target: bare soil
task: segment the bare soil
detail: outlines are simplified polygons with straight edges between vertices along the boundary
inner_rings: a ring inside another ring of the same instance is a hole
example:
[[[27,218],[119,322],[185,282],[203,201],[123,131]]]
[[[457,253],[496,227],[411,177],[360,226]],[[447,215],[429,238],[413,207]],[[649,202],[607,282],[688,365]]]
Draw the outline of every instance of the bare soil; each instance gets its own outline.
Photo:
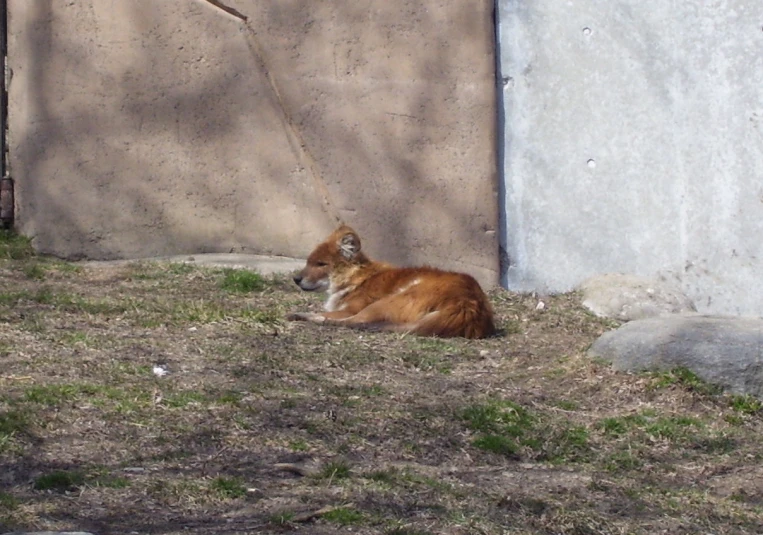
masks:
[[[302,293],[286,278],[238,280],[232,271],[152,264],[89,268],[33,257],[0,260],[0,533],[15,530],[84,530],[99,534],[311,533],[414,534],[735,534],[763,532],[762,416],[758,401],[725,395],[685,372],[635,375],[621,374],[585,355],[590,343],[616,323],[595,318],[580,307],[578,295],[534,296],[492,291],[501,335],[482,341],[429,339],[283,322],[287,311],[320,309],[320,296]]]

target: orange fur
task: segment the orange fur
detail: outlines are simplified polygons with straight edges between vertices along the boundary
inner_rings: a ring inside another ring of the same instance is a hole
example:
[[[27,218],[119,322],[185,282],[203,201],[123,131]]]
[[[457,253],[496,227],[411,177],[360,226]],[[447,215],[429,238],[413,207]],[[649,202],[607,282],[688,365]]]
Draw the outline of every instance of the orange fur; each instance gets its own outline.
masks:
[[[424,336],[484,338],[495,333],[492,309],[485,294],[475,279],[467,274],[445,271],[430,267],[402,268],[371,260],[362,252],[358,235],[349,226],[340,226],[310,254],[305,267],[293,280],[305,291],[327,291],[329,295],[323,313],[297,313],[289,315],[288,319],[369,329],[412,333]]]

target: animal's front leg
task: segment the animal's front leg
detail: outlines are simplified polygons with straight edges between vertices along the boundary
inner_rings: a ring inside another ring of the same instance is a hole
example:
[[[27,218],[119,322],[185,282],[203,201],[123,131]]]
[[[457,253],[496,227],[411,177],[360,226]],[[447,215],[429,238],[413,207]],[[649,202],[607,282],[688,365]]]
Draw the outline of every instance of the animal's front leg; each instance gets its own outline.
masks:
[[[287,315],[286,319],[292,321],[306,321],[314,323],[323,323],[338,320],[342,320],[353,315],[345,311],[334,311],[332,312],[315,313],[305,312],[292,313]]]

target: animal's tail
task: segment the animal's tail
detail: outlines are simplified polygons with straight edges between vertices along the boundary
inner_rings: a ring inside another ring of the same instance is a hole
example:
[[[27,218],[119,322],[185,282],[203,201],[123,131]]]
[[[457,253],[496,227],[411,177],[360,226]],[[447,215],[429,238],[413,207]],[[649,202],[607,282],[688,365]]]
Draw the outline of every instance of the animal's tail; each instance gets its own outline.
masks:
[[[415,322],[400,324],[385,321],[345,325],[356,329],[377,332],[382,331],[414,334],[421,336],[429,336],[449,338],[454,337],[460,337],[474,339],[489,337],[495,333],[492,310],[479,304],[475,306],[458,306],[430,312]]]
[[[423,336],[452,337],[462,337],[472,339],[485,338],[495,334],[492,310],[478,303],[468,303],[461,306],[450,306],[440,310],[431,312],[427,314],[414,324],[410,332]]]

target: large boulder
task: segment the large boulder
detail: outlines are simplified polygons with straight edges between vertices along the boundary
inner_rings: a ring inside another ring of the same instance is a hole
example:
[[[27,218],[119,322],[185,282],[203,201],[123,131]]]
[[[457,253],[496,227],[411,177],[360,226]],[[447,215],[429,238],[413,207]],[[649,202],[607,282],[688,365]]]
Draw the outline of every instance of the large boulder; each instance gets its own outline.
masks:
[[[590,348],[589,355],[612,362],[615,369],[625,371],[668,370],[680,367],[688,368],[704,381],[721,386],[731,393],[752,395],[763,399],[763,318],[739,318],[692,315],[677,315],[633,321],[603,335]]]
[[[677,314],[697,311],[694,303],[679,289],[666,282],[630,275],[611,273],[592,277],[581,284],[579,288],[583,294],[583,306],[599,317],[613,318],[623,321],[628,321],[669,314]]]

